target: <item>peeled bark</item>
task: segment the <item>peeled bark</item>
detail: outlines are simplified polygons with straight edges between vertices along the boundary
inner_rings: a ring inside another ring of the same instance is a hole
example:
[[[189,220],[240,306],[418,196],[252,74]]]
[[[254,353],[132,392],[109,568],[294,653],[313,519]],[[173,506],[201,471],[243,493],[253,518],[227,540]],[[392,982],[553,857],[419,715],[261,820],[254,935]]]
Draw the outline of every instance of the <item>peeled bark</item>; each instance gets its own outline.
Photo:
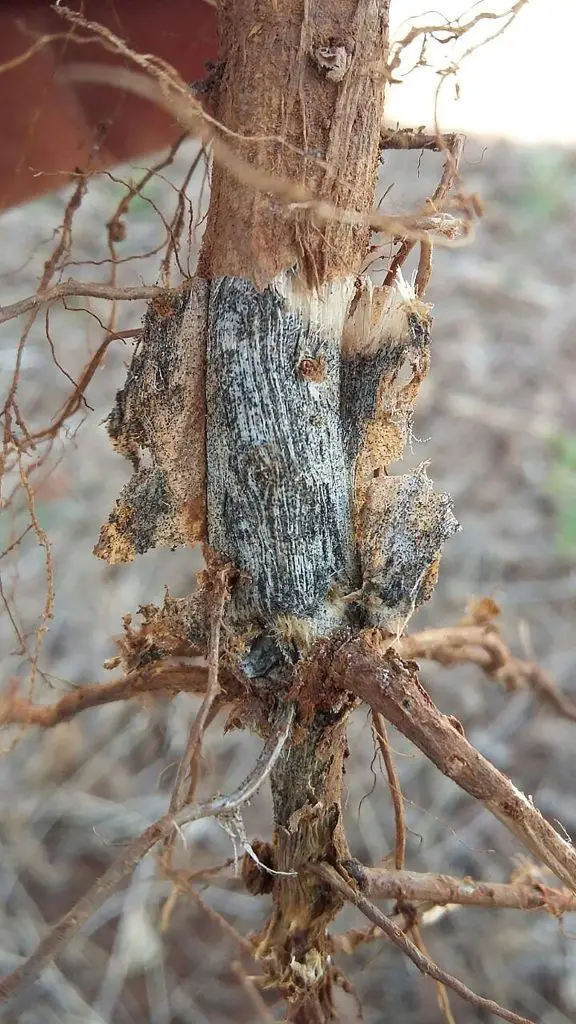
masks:
[[[94,553],[111,563],[132,561],[135,556],[157,546],[192,545],[205,537],[205,413],[204,372],[208,285],[197,277],[189,289],[152,302],[148,310],[141,339],[133,357],[126,382],[117,395],[115,405],[108,419],[108,431],[115,449],[131,461],[134,472],[103,529]]]

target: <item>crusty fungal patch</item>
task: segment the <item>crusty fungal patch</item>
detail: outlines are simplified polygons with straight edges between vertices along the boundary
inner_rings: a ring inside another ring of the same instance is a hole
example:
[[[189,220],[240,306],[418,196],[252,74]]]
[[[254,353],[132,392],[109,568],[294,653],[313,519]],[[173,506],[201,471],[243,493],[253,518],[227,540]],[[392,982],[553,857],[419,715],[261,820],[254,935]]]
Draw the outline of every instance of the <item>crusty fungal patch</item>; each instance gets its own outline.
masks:
[[[451,497],[447,494],[435,492],[425,470],[422,466],[415,474],[376,478],[370,488],[360,514],[360,535],[359,546],[363,583],[361,599],[367,613],[369,624],[385,629],[394,634],[400,634],[414,611],[431,596],[437,577],[442,545],[460,528],[453,514]]]
[[[206,323],[209,284],[195,277],[189,290],[167,294],[163,303],[151,303],[146,314],[141,341],[133,356],[125,384],[117,394],[115,405],[108,419],[108,431],[115,449],[129,459],[135,469],[133,475],[123,490],[107,522],[102,529],[94,554],[111,563],[131,561],[136,555],[158,546],[191,545],[203,539],[205,531],[205,411],[204,378]]]
[[[115,564],[133,561],[137,555],[157,546],[168,546],[182,542],[183,538],[174,531],[175,506],[166,485],[163,472],[158,469],[143,469],[137,471],[122,491],[106,524],[102,527],[99,539],[94,549],[96,555],[111,564]]]
[[[429,366],[430,307],[416,297],[412,288],[399,275],[394,285],[377,287],[368,279],[360,280],[344,327],[342,345],[342,416],[346,447],[354,482],[355,523],[365,501],[367,493],[375,476],[385,474],[391,464],[401,459],[410,437],[414,404]]]

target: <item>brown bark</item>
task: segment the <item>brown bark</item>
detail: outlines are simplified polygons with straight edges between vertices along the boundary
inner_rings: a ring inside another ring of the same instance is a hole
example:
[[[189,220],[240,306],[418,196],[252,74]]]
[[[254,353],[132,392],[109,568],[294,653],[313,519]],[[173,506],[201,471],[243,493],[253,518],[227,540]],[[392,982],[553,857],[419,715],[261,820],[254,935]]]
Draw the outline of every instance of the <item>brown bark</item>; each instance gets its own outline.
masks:
[[[274,841],[269,859],[275,870],[285,873],[274,878],[272,915],[256,946],[255,954],[269,973],[278,980],[291,1001],[316,1001],[324,987],[332,946],[326,929],[344,904],[334,889],[306,870],[307,865],[320,857],[336,864],[349,860],[349,854],[342,819],[343,762],[347,753],[346,728],[350,705],[346,705],[336,713],[317,712],[309,726],[298,731],[275,767],[271,778],[275,821]]]
[[[493,766],[466,738],[460,722],[440,712],[418,680],[417,667],[414,662],[401,662],[388,648],[379,652],[377,636],[373,644],[363,635],[345,645],[335,658],[329,678],[368,703],[374,711],[381,713],[438,767],[440,771],[487,808],[527,849],[547,866],[572,892],[576,892],[576,850],[544,818],[531,799],[518,790],[510,780]]]
[[[469,878],[454,878],[446,875],[405,871],[393,871],[383,868],[369,868],[364,871],[363,881],[365,894],[375,899],[387,899],[430,904],[435,906],[456,905],[492,908],[527,910],[542,909],[559,916],[576,908],[576,897],[570,892],[549,887],[539,882],[529,883],[525,882],[495,883],[479,881]]]
[[[386,72],[388,0],[282,0],[274,5],[262,0],[225,0],[219,6],[220,28],[220,55],[225,65],[215,115],[229,130],[256,142],[227,137],[240,155],[258,168],[303,185],[319,197],[343,208],[366,212],[372,209],[376,184]],[[284,209],[246,184],[238,184],[228,170],[215,166],[205,245],[199,267],[200,275],[246,277],[261,287],[282,271],[297,265],[311,285],[358,272],[370,238],[367,225],[313,224],[306,210]]]

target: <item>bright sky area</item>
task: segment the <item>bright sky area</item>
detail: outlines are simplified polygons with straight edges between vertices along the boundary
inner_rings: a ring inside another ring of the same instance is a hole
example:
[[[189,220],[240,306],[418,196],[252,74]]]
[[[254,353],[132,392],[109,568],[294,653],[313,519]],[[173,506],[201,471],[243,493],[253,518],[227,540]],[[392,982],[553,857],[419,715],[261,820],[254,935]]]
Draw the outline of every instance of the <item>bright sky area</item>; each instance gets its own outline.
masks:
[[[439,97],[438,122],[443,131],[456,130],[529,142],[554,142],[576,145],[576,48],[576,0],[529,0],[503,35],[465,58],[456,78],[450,75],[444,82]],[[504,22],[484,20],[475,30],[459,40],[444,46],[431,42],[426,54],[430,67],[417,68],[390,91],[387,113],[388,122],[431,127],[434,123],[434,95],[439,78],[436,70],[446,68],[470,46],[495,33]],[[391,0],[391,26],[393,38],[403,38],[412,25],[441,24],[445,19],[467,21],[482,11],[504,11],[510,8],[512,0],[491,0],[467,6],[466,0],[438,0],[435,9],[432,0]],[[406,51],[404,66],[396,75],[400,77],[418,60],[422,42],[421,37]],[[459,84],[460,99],[456,98],[455,82]]]

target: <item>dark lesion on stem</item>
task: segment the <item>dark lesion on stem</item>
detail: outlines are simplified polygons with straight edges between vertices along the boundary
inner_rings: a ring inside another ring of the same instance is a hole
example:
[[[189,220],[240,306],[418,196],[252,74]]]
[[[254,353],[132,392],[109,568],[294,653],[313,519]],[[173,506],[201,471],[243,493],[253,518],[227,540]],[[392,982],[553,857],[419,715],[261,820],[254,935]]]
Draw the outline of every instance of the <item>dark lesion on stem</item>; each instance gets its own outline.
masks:
[[[327,929],[343,904],[338,894],[305,868],[308,863],[321,857],[334,864],[349,857],[341,810],[344,759],[347,753],[346,730],[349,707],[331,716],[319,711],[305,728],[297,729],[295,738],[274,769],[271,780],[275,823],[272,851],[275,870],[283,873],[274,877],[272,915],[255,948],[256,957],[291,1000],[322,985],[329,963],[331,944]]]
[[[321,861],[336,865],[351,861],[342,818],[344,767],[348,752],[346,731],[350,713],[358,703],[356,699],[330,685],[328,679],[332,657],[349,634],[345,633],[318,642],[307,658],[302,660],[286,679],[289,689],[280,696],[280,700],[295,700],[297,711],[292,737],[272,770],[271,783],[274,814],[274,829],[272,843],[256,843],[257,858],[267,867],[258,867],[249,856],[245,856],[243,874],[249,891],[255,893],[272,892],[271,916],[265,928],[254,940],[255,957],[263,966],[272,984],[279,986],[291,1003],[327,998],[326,986],[330,987],[332,943],[327,929],[343,905],[339,895],[310,869],[310,864]]]

